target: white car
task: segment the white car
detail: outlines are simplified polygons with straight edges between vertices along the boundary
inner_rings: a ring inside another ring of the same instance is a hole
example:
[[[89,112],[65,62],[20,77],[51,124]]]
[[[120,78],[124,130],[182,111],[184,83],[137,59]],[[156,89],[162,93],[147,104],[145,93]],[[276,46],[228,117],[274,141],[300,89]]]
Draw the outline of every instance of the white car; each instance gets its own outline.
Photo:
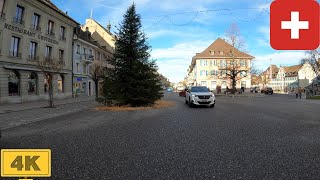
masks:
[[[186,97],[185,102],[191,107],[194,105],[205,105],[213,108],[215,105],[215,97],[214,95],[207,87],[203,86],[193,86],[189,88],[186,93]]]

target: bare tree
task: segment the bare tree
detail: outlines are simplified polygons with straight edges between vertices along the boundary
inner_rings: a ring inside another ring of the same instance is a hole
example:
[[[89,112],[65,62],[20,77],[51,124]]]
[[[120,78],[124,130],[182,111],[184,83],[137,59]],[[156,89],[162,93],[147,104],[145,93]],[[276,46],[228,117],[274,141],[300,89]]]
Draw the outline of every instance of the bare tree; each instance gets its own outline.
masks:
[[[308,56],[308,57],[301,60],[301,64],[304,65],[302,64],[309,63],[312,67],[312,68],[318,78],[320,75],[320,59],[319,61],[320,55],[320,49],[318,48],[319,49],[308,51],[306,51],[306,53]]]
[[[267,73],[262,73],[259,78],[259,84],[262,84],[262,87],[265,88],[270,81],[269,77]]]
[[[226,33],[227,41],[232,47],[230,50],[230,52],[226,52],[229,58],[224,66],[225,67],[220,70],[225,70],[227,78],[231,81],[232,89],[231,88],[233,95],[236,91],[236,85],[238,81],[247,76],[250,71],[248,73],[248,69],[240,63],[240,60],[236,58],[238,54],[241,50],[244,51],[245,45],[244,41],[242,40],[240,36],[240,32],[236,24],[232,24],[230,28]],[[246,63],[247,62],[243,63],[246,64]]]
[[[94,81],[95,85],[95,89],[96,99],[98,99],[99,95],[99,81],[103,78],[105,74],[104,75],[105,71],[105,67],[103,63],[103,62],[96,60],[95,59],[91,65],[90,64],[89,73],[89,77]]]
[[[48,88],[49,92],[49,108],[53,108],[54,106],[53,99],[54,101],[53,92],[53,79],[56,74],[60,74],[62,71],[64,66],[64,62],[63,59],[59,59],[44,57],[43,57],[36,61],[36,64],[37,68],[41,70],[46,78],[49,86]]]

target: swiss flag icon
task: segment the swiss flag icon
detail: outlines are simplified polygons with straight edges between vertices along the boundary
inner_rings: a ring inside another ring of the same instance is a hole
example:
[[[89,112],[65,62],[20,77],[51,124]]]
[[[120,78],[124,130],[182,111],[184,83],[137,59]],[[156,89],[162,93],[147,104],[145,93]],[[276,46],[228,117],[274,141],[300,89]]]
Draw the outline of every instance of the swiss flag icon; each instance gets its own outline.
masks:
[[[318,48],[320,43],[319,31],[320,21],[320,10],[318,2],[314,0],[276,0],[271,4],[270,11],[270,43],[272,47],[277,50],[313,50]]]

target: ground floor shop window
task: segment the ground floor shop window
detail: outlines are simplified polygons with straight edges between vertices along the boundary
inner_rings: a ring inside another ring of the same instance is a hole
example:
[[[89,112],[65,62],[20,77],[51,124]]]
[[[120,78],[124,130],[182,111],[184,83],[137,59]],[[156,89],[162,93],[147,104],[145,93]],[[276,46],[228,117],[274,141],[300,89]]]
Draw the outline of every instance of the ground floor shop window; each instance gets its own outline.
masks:
[[[241,87],[247,88],[246,87],[246,81],[242,81],[241,83]]]
[[[81,94],[86,93],[86,86],[87,86],[86,82],[80,81],[75,83],[74,82],[74,87],[75,91],[77,94]]]
[[[64,76],[62,75],[58,75],[58,93],[64,93]]]
[[[211,88],[212,90],[216,89],[217,83],[216,81],[211,81]]]
[[[28,93],[31,94],[37,94],[37,84],[38,78],[36,73],[34,72],[33,72],[29,74],[28,77]]]
[[[9,72],[8,81],[8,86],[9,96],[19,96],[20,94],[20,76],[18,72],[16,71],[11,71]]]

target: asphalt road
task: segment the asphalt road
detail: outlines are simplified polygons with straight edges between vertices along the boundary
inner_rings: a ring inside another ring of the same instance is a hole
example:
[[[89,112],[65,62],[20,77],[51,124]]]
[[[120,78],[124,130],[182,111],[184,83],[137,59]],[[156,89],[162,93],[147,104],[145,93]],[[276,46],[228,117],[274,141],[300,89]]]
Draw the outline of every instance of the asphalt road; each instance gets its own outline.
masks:
[[[170,99],[177,102],[177,106],[158,110],[134,112],[100,112],[88,109],[13,128],[7,129],[3,132],[4,137],[0,145],[1,148],[51,148],[52,154],[52,179],[64,180],[69,179],[86,179],[90,180],[111,179],[320,179],[320,127],[319,104],[313,103],[286,95],[277,95],[253,98],[243,98],[217,97],[217,103],[215,108],[190,108],[184,104],[184,99],[174,94],[166,94],[165,99]]]

